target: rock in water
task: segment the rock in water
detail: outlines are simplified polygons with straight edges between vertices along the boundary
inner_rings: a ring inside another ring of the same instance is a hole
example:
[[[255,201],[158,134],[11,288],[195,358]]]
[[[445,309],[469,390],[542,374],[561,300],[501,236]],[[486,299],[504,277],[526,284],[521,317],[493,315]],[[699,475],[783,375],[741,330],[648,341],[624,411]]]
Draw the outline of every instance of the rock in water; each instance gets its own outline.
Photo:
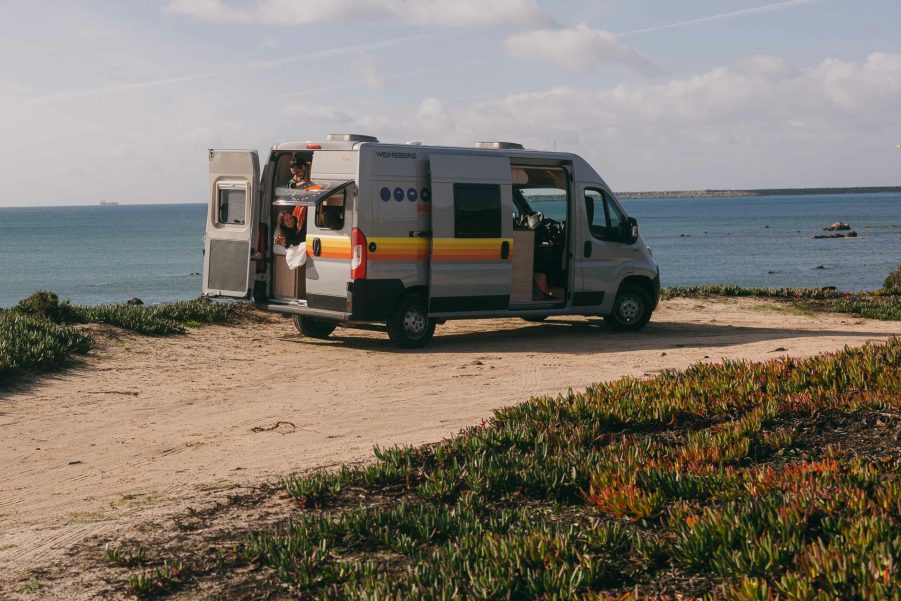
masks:
[[[830,226],[824,228],[824,231],[839,231],[850,230],[850,226],[847,222],[843,222],[839,221],[834,223]]]
[[[136,297],[133,297],[126,302],[126,306],[127,305],[135,306],[144,305],[144,302],[140,299]]]

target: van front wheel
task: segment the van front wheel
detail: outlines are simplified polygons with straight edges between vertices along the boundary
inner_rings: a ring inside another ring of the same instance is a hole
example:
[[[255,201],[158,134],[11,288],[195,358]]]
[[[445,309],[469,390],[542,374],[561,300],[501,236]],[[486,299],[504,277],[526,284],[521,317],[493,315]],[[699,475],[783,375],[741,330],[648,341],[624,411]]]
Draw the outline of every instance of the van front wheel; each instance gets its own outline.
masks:
[[[407,295],[401,299],[394,314],[387,322],[387,330],[390,340],[400,348],[421,348],[427,345],[434,333],[435,327],[435,322],[429,319],[425,302],[419,295]]]
[[[652,305],[650,297],[642,287],[626,285],[619,290],[615,299],[612,313],[604,317],[607,324],[614,329],[624,331],[637,331],[644,327],[651,318]]]
[[[332,332],[336,329],[337,324],[315,320],[309,317],[301,316],[293,316],[293,321],[296,329],[306,337],[318,339],[325,339],[329,337]]]

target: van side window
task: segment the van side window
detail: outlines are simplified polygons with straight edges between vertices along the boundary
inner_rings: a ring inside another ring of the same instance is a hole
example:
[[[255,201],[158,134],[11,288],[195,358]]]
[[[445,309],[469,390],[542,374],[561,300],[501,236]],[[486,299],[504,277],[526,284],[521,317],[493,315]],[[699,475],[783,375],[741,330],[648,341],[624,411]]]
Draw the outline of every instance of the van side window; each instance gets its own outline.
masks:
[[[502,230],[501,193],[499,185],[468,184],[454,184],[454,214],[455,238],[500,238]]]
[[[601,240],[614,241],[619,241],[622,224],[626,221],[622,213],[606,192],[595,189],[586,189],[585,194],[586,213],[589,229],[593,237]]]
[[[621,231],[621,228],[625,221],[625,218],[615,203],[605,194],[604,200],[607,210],[608,222],[608,226],[611,232],[617,233]]]
[[[317,227],[326,229],[339,230],[343,229],[344,223],[346,190],[341,190],[317,204],[315,222]]]
[[[241,185],[224,185],[220,184],[218,188],[217,209],[216,213],[218,224],[244,225],[245,221],[245,214],[247,195],[247,190],[245,186]]]

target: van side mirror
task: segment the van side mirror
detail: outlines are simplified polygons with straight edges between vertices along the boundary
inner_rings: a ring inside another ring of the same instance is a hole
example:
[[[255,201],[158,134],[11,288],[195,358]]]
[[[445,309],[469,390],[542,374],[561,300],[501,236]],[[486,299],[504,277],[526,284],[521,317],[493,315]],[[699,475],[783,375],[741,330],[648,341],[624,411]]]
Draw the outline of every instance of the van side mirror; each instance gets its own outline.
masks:
[[[636,218],[629,217],[626,222],[623,223],[621,238],[622,242],[629,244],[634,244],[638,239],[638,226]]]

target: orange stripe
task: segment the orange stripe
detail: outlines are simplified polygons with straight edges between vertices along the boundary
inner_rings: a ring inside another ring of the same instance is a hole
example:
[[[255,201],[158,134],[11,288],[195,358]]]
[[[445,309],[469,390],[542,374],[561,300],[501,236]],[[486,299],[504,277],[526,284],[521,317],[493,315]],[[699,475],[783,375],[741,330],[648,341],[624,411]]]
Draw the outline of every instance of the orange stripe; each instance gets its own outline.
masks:
[[[424,260],[428,258],[428,251],[423,251],[411,253],[403,253],[383,252],[379,251],[379,252],[368,254],[368,260],[373,261],[401,261]]]
[[[486,255],[433,255],[431,260],[438,261],[462,262],[479,261],[502,261],[499,255],[494,253]]]

